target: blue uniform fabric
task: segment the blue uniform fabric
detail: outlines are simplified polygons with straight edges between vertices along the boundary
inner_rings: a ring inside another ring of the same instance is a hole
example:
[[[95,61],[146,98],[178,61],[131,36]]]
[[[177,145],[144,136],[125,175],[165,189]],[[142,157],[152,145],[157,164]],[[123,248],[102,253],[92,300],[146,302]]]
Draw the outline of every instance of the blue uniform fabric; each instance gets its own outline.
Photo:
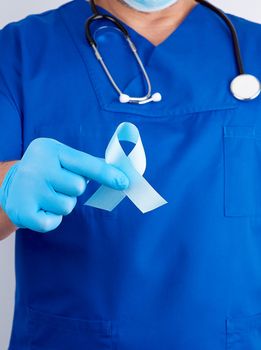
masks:
[[[175,32],[156,47],[132,29],[128,28],[151,78],[154,89],[162,93],[163,99],[160,103],[139,106],[119,103],[115,93],[85,40],[84,25],[86,19],[91,13],[88,3],[83,0],[76,0],[55,9],[6,26],[0,33],[1,58],[0,63],[1,84],[0,89],[0,161],[19,158],[33,139],[43,136],[52,138],[92,155],[102,157],[109,141],[119,123],[126,121],[134,123],[139,129],[147,157],[147,166],[144,176],[169,203],[144,215],[126,198],[111,212],[83,205],[100,184],[90,182],[84,195],[80,197],[75,209],[54,232],[43,234],[21,229],[16,234],[16,298],[13,327],[9,350],[138,350],[260,350],[261,346],[261,98],[247,102],[238,101],[230,94],[229,83],[237,73],[230,33],[224,22],[208,9],[197,5]],[[142,77],[123,40],[114,30],[96,30],[96,39],[119,86],[131,95],[143,93]],[[239,36],[247,72],[261,77],[261,25],[230,15]]]

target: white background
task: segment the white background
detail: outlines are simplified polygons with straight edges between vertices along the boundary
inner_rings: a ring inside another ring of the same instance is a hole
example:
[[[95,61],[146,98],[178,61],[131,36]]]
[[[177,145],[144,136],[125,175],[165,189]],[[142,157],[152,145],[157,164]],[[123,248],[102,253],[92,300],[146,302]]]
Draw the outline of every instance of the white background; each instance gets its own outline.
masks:
[[[7,350],[8,342],[10,334],[13,308],[14,284],[14,238],[13,236],[0,243],[0,350]],[[20,19],[31,13],[38,13],[58,6],[66,2],[62,0],[0,0],[0,27],[2,27],[9,22]],[[261,23],[261,0],[212,0],[212,2],[226,11],[249,19]],[[116,0],[108,0],[112,2]]]

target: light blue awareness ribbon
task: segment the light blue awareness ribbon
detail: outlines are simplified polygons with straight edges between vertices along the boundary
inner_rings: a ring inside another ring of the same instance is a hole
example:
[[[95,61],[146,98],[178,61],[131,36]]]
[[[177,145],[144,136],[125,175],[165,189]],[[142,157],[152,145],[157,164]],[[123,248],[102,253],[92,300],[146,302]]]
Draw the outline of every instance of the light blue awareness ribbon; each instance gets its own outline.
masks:
[[[127,196],[142,213],[145,213],[155,209],[167,203],[167,201],[159,195],[143,176],[146,168],[146,158],[145,153],[138,128],[133,124],[129,122],[123,122],[118,126],[109,143],[106,149],[105,156],[105,161],[110,164],[114,165],[125,173],[129,179],[129,187],[125,190],[115,190],[102,184],[97,191],[89,198],[85,204],[94,207],[106,210],[111,211]],[[127,157],[119,141],[128,141],[136,144]]]

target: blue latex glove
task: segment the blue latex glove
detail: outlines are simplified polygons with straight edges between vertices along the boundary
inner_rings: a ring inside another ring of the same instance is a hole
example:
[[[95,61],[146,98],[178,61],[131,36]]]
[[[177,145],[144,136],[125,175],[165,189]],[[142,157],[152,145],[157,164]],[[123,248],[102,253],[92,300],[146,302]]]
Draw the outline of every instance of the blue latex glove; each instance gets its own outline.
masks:
[[[77,202],[77,196],[80,196],[85,191],[88,179],[92,179],[100,183],[118,190],[122,190],[128,187],[129,181],[126,175],[115,167],[105,162],[105,160],[74,149],[55,140],[46,138],[38,138],[31,142],[26,151],[22,159],[9,169],[0,188],[0,205],[15,226],[22,228],[26,228],[40,232],[47,232],[57,228],[60,224],[64,215],[71,213]]]

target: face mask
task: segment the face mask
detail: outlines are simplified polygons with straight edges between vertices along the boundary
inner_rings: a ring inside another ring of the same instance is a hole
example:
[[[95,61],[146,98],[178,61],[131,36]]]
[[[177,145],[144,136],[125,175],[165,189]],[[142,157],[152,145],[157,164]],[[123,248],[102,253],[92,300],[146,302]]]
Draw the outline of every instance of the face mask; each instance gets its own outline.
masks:
[[[128,4],[131,7],[139,11],[148,12],[152,12],[161,10],[166,8],[172,5],[178,1],[179,0],[124,0],[124,2]]]

